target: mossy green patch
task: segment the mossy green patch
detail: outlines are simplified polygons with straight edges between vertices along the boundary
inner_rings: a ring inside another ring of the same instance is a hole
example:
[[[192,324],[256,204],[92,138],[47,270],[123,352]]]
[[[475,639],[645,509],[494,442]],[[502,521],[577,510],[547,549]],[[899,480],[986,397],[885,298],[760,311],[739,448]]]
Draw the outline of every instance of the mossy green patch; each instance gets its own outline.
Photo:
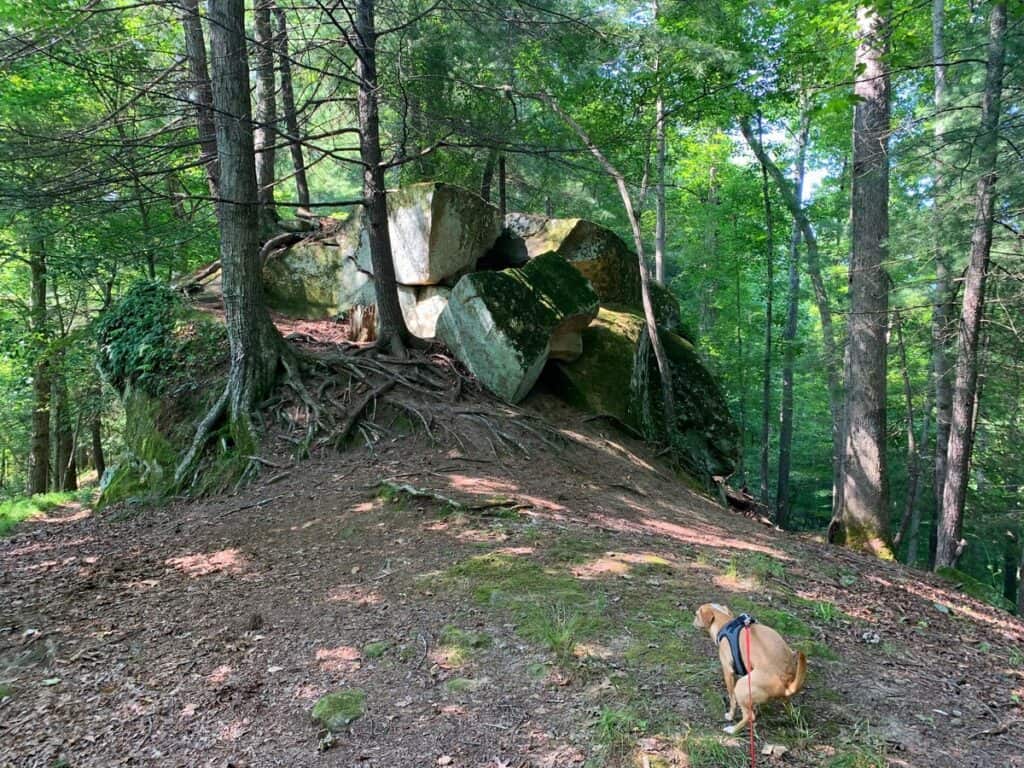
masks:
[[[366,695],[361,689],[344,689],[324,695],[315,704],[312,711],[312,720],[323,728],[333,733],[339,732],[364,714]]]
[[[454,694],[460,694],[472,692],[480,686],[480,682],[476,680],[468,678],[456,677],[445,682],[445,687],[448,692]]]
[[[606,625],[603,594],[585,591],[581,583],[569,575],[540,565],[526,558],[496,553],[489,553],[464,560],[449,569],[443,577],[472,592],[478,602],[510,612],[517,621],[517,632],[525,638],[545,645],[562,661],[567,661],[577,640],[592,636]]]
[[[865,748],[853,748],[845,749],[832,756],[826,764],[826,768],[885,768],[887,762],[880,750]]]
[[[0,700],[8,698],[13,697],[15,693],[15,689],[11,685],[4,683],[0,683]]]
[[[604,542],[582,536],[563,536],[555,539],[547,546],[543,550],[542,554],[546,560],[554,564],[579,564],[607,550]]]
[[[804,640],[791,646],[796,650],[802,651],[808,658],[815,658],[830,661],[835,661],[839,659],[839,655],[824,642],[812,640]]]
[[[453,667],[460,667],[467,663],[474,654],[483,649],[490,647],[492,640],[490,636],[482,632],[466,631],[452,625],[446,625],[442,630],[439,640],[440,646],[445,655],[447,663]]]
[[[604,706],[600,709],[594,727],[594,738],[597,743],[613,751],[621,751],[633,745],[635,740],[646,733],[648,728],[648,722],[633,706],[611,707]]]
[[[687,754],[689,768],[741,768],[748,765],[749,758],[744,750],[725,745],[719,736],[695,732],[687,735],[684,741],[684,748]]]
[[[374,659],[382,657],[390,650],[390,644],[386,641],[373,641],[364,645],[362,649],[362,656],[367,659]]]
[[[947,567],[941,567],[936,570],[936,574],[949,581],[955,583],[956,588],[976,599],[983,601],[993,606],[1012,613],[1016,611],[1016,607],[1013,602],[1007,599],[995,588],[966,573],[956,569]]]
[[[693,665],[700,662],[703,657],[691,641],[689,635],[693,618],[678,609],[672,597],[653,597],[644,594],[642,606],[633,613],[628,622],[631,638],[624,653],[625,660],[635,667],[657,670],[658,675],[670,680],[684,680],[692,673]]]
[[[782,579],[785,575],[785,564],[781,561],[761,553],[743,553],[732,556],[726,569],[726,574],[737,578],[752,577],[762,584],[769,579]]]

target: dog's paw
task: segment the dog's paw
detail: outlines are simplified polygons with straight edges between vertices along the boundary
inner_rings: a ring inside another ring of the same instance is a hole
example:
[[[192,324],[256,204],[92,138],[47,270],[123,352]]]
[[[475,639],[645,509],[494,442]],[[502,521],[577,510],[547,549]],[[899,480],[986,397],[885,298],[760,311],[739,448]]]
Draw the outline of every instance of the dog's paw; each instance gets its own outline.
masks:
[[[736,727],[733,725],[729,726],[723,727],[723,731],[727,734],[732,735],[736,732]]]
[[[726,712],[724,715],[724,720],[727,722],[731,722],[734,718],[734,716],[732,712]]]

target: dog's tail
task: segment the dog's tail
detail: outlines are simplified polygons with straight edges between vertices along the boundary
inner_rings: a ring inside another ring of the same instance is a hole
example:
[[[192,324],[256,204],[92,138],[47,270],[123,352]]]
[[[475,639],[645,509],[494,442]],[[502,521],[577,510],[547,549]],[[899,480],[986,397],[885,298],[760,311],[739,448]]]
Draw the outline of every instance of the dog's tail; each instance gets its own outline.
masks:
[[[796,652],[796,668],[794,676],[785,691],[785,697],[791,697],[801,690],[805,682],[807,670],[806,661],[806,655],[802,652]]]

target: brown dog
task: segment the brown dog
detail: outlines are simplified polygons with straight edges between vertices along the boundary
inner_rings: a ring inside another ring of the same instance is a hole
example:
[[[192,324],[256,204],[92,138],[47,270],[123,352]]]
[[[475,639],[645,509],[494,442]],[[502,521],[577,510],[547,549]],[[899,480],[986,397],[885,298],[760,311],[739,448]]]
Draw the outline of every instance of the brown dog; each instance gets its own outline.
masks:
[[[793,652],[776,631],[760,623],[754,623],[740,631],[738,644],[741,659],[747,674],[737,679],[730,642],[724,638],[718,644],[718,651],[730,703],[725,719],[732,722],[736,705],[740,705],[742,717],[739,723],[724,728],[725,732],[732,734],[740,732],[754,717],[753,707],[772,699],[788,699],[802,689],[806,676],[806,658],[803,652]],[[719,631],[735,618],[728,608],[715,603],[700,605],[696,612],[693,626],[707,631],[714,642],[718,642]]]

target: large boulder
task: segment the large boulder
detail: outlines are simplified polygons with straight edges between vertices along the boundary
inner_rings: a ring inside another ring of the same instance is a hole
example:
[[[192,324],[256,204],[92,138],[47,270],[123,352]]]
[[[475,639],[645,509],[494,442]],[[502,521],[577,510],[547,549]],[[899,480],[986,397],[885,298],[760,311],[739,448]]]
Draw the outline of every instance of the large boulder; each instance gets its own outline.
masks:
[[[439,284],[473,269],[476,263],[493,245],[501,230],[500,214],[496,208],[474,193],[459,187],[443,183],[427,182],[401,188],[388,194],[389,227],[397,281],[402,284],[419,286]]]
[[[529,263],[528,268],[467,274],[458,282],[437,322],[437,335],[470,370],[486,388],[509,402],[518,402],[530,391],[548,360],[554,337],[561,356],[570,356],[580,348],[579,333],[597,313],[598,299],[589,283],[556,254],[547,254]],[[570,340],[574,333],[578,341]]]
[[[640,278],[637,257],[614,232],[593,222],[578,218],[560,219],[521,213],[510,213],[505,218],[506,233],[511,237],[503,237],[499,245],[510,260],[521,258],[523,249],[529,259],[550,251],[556,252],[574,266],[592,285],[603,305],[616,304],[632,307],[640,306]]]
[[[267,303],[271,308],[290,316],[306,319],[318,319],[337,316],[358,304],[375,304],[375,297],[369,258],[368,238],[360,216],[353,216],[340,225],[338,229],[327,236],[303,241],[281,253],[268,259],[263,268],[263,278]]]
[[[597,317],[583,333],[583,354],[573,362],[555,362],[548,368],[555,391],[571,403],[587,410],[612,416],[649,439],[664,440],[665,433],[660,381],[655,360],[649,343],[643,343],[645,324],[642,315],[602,308]],[[712,475],[728,475],[734,470],[738,452],[739,432],[731,418],[722,391],[689,341],[662,328],[659,333],[672,367],[676,412],[674,447],[687,458],[692,469]]]
[[[582,354],[581,332],[587,327],[597,314],[599,307],[599,299],[589,282],[576,270],[569,268],[564,259],[556,253],[551,252],[537,256],[524,266],[522,272],[541,300],[554,310],[557,320],[551,331],[549,359],[574,360]]]

